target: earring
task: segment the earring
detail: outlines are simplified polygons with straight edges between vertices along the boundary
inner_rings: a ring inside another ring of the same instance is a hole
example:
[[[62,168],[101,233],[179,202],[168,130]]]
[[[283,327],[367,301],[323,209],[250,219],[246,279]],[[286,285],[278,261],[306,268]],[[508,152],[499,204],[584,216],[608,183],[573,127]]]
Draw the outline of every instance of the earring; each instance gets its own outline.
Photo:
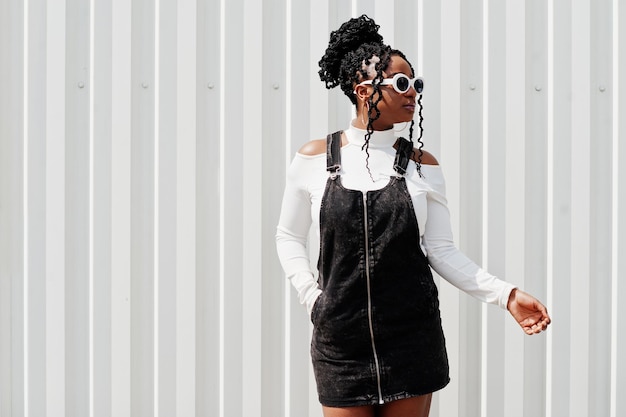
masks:
[[[362,111],[361,119],[364,126],[367,126],[367,123],[364,119],[365,110]],[[367,111],[368,117],[369,119],[369,111],[370,111],[369,107],[369,103],[370,102],[366,101],[365,102],[364,108],[365,107]]]

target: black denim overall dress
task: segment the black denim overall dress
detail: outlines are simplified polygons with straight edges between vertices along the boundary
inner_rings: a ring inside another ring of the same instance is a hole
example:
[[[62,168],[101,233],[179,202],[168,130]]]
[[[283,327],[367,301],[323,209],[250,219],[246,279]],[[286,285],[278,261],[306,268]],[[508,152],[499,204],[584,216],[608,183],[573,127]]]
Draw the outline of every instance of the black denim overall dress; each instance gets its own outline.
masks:
[[[311,353],[320,403],[334,407],[379,404],[433,392],[442,388],[449,382],[449,369],[439,310],[438,294],[427,259],[421,249],[419,228],[404,176],[412,150],[412,144],[404,138],[399,139],[394,168],[397,173],[383,189],[365,192],[343,188],[341,183],[340,168],[340,131],[327,138],[327,168],[329,175],[320,208],[320,231],[319,282],[322,292],[312,308],[311,319],[314,326],[311,347]]]

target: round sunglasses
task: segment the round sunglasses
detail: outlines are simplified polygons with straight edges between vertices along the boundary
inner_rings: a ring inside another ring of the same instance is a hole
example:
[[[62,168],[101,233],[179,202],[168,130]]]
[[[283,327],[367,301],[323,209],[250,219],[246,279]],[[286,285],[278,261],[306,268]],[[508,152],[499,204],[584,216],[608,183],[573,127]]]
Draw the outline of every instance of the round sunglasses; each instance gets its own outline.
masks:
[[[393,78],[386,78],[376,84],[381,85],[392,85],[395,91],[401,94],[406,93],[412,86],[418,94],[422,93],[424,85],[422,79],[418,77],[411,79],[406,75],[401,73],[393,75]],[[356,86],[365,85],[370,85],[376,80],[365,80]]]

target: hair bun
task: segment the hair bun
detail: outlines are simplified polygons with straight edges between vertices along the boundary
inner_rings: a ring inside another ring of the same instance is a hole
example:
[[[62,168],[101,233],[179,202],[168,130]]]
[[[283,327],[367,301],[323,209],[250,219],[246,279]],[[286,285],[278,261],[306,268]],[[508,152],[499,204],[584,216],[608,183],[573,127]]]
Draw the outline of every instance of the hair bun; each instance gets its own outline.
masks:
[[[341,65],[343,58],[360,47],[366,44],[372,44],[383,45],[383,38],[378,32],[380,26],[375,23],[374,20],[365,15],[361,15],[360,17],[351,19],[343,23],[339,29],[331,32],[329,43],[324,55],[319,62],[320,68],[319,75],[321,80],[325,82],[327,88],[332,88],[340,84],[341,80]]]

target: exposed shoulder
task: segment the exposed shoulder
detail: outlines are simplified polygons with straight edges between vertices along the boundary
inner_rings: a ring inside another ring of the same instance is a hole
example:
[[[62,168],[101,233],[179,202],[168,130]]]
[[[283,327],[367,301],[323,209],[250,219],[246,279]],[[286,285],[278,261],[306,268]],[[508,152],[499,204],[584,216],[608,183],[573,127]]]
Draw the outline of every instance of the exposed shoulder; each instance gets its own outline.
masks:
[[[437,159],[430,153],[422,149],[421,152],[422,154],[421,159],[421,163],[425,165],[439,165]],[[417,162],[421,151],[416,148],[414,148],[414,153],[412,159]]]
[[[327,150],[327,138],[312,140],[304,145],[299,149],[298,153],[307,156],[316,156],[321,154],[325,154]],[[348,142],[345,133],[342,132],[341,137],[341,146],[345,146]]]
[[[298,153],[308,156],[313,156],[322,154],[326,153],[326,139],[316,139],[309,142],[305,144],[299,149]]]

